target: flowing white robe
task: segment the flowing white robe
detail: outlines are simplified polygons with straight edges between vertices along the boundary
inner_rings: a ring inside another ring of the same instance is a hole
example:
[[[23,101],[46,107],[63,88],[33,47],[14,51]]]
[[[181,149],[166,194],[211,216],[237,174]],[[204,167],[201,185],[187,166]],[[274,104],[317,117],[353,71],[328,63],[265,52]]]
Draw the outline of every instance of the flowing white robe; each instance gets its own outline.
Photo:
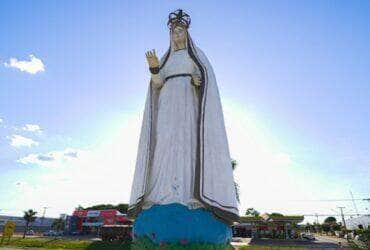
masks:
[[[194,45],[189,35],[188,35],[187,50],[174,52],[172,45],[161,60],[161,73],[162,82],[167,72],[182,73],[193,73],[198,69],[202,79],[198,95],[195,87],[190,84],[190,77],[178,77],[169,79],[160,89],[152,80],[149,86],[145,107],[140,137],[139,146],[128,212],[129,217],[135,218],[143,208],[149,207],[153,204],[165,204],[176,202],[192,207],[202,206],[213,213],[217,217],[229,224],[239,220],[238,209],[230,157],[221,104],[216,79],[212,68],[207,58],[201,50]],[[186,53],[193,62],[187,60]]]
[[[153,82],[160,90],[158,102],[158,109],[156,133],[157,138],[154,153],[152,171],[150,177],[148,191],[145,198],[144,208],[148,208],[153,204],[162,204],[179,203],[190,208],[194,208],[203,206],[194,197],[194,180],[196,159],[197,137],[198,107],[199,109],[198,87],[191,84],[191,76],[179,76],[169,79],[165,82],[166,77],[180,74],[199,75],[199,71],[189,55],[187,49],[181,49],[172,53],[165,66],[161,69],[159,79]]]

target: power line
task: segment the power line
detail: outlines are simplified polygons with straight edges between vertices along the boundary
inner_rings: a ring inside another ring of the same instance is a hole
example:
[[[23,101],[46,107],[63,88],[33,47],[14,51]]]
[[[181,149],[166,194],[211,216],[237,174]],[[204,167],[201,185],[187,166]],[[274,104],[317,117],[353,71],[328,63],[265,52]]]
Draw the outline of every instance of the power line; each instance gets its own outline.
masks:
[[[289,200],[287,201],[298,202],[333,202],[348,201],[352,201],[350,202],[357,201],[370,201],[370,198],[356,199],[350,198],[352,199],[322,199],[306,200]]]
[[[314,213],[316,214],[303,214],[303,216],[312,217],[322,217],[337,216],[341,216],[341,214],[320,214]],[[342,215],[347,216],[369,216],[369,214],[349,214],[345,213]]]
[[[345,198],[347,199],[314,199],[296,200],[286,200],[282,199],[276,200],[259,200],[257,201],[272,202],[341,202],[343,201],[348,202],[357,201],[361,201],[365,202],[366,201],[370,202],[370,198],[358,198],[354,199],[350,198]]]

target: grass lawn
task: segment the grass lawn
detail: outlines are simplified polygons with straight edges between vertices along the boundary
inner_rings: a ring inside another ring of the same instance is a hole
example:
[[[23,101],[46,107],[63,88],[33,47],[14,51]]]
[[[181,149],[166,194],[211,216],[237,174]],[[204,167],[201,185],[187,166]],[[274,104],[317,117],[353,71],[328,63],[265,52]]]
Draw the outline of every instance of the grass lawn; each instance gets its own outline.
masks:
[[[304,250],[307,248],[291,247],[278,247],[262,246],[242,246],[244,247],[239,247],[238,250]]]
[[[128,250],[132,248],[129,244],[111,243],[99,241],[79,240],[60,239],[44,238],[29,238],[23,239],[20,237],[15,237],[10,240],[9,246],[6,242],[0,247],[0,250],[3,246],[5,248],[9,247],[38,249],[70,249],[77,250],[81,249],[94,250]],[[166,245],[156,249],[171,250],[179,249],[202,250],[214,250],[219,249],[210,246],[202,245],[181,246],[177,245]],[[303,249],[305,248],[285,247],[277,247],[255,246],[246,246],[244,247],[239,247],[238,250],[289,250],[287,249],[296,250]],[[151,246],[150,249],[155,249],[156,247]],[[138,249],[140,248],[134,247],[131,249]]]
[[[3,244],[0,248],[3,247],[11,247],[9,246],[22,248],[55,249],[70,249],[77,250],[81,249],[94,250],[125,250],[129,250],[130,248],[129,244],[122,245],[119,243],[111,243],[99,241],[79,240],[60,239],[46,238],[27,238],[23,239],[20,237],[13,237],[10,242],[8,246],[6,239]]]

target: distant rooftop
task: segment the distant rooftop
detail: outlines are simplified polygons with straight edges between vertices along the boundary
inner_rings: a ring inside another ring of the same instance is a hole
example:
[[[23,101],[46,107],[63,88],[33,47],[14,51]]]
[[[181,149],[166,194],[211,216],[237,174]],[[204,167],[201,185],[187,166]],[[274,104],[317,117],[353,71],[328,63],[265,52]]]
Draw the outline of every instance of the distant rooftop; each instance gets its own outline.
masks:
[[[21,216],[12,216],[0,215],[0,226],[3,226],[9,220],[13,221],[17,224],[16,225],[22,226],[20,225],[25,225],[25,221],[23,217]],[[49,226],[53,223],[56,218],[51,218],[47,217],[41,218],[43,217],[37,217],[35,221],[31,223],[31,225],[36,226],[41,226],[39,225],[45,226]]]
[[[241,223],[252,222],[290,222],[299,223],[303,221],[304,220],[304,216],[298,215],[270,215],[266,213],[259,216],[242,216],[240,217],[240,221]]]

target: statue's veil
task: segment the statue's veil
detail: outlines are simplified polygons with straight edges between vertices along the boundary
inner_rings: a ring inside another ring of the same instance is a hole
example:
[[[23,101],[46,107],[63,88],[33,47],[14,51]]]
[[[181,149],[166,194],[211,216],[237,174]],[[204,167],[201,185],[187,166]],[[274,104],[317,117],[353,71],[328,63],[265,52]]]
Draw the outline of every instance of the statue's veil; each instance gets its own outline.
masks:
[[[229,224],[238,221],[239,217],[232,169],[221,103],[216,80],[213,70],[205,54],[195,45],[187,30],[187,49],[190,57],[198,67],[201,73],[202,80],[199,92],[199,112],[197,132],[197,152],[194,187],[194,198],[201,202],[203,206],[217,217]],[[157,115],[158,107],[159,89],[154,87],[152,82],[150,82],[147,95],[141,131],[134,177],[131,192],[130,202],[128,212],[129,216],[135,218],[142,209],[148,187],[156,138],[155,137]],[[164,67],[173,50],[172,37],[170,31],[170,47],[161,59],[160,68]]]

